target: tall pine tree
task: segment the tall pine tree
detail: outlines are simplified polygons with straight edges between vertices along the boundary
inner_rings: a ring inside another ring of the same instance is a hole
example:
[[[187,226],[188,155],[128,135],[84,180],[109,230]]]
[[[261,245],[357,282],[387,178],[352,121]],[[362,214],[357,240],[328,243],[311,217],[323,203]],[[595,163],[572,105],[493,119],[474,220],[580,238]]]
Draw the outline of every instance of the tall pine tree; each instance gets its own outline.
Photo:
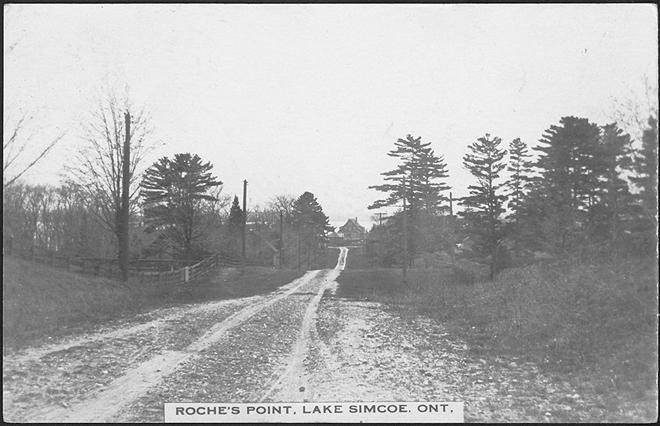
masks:
[[[654,254],[657,246],[657,233],[658,225],[657,221],[658,207],[657,193],[658,183],[657,169],[658,165],[658,132],[656,116],[649,116],[648,127],[643,131],[641,143],[641,147],[636,154],[633,165],[634,175],[631,179],[637,191],[635,205],[637,212],[633,229],[639,252],[647,254]]]
[[[629,211],[628,207],[630,200],[630,195],[627,182],[622,178],[622,171],[630,170],[631,164],[630,154],[631,139],[629,135],[624,133],[616,124],[612,123],[602,127],[599,161],[596,165],[596,172],[599,177],[598,202],[593,208],[592,225],[592,238],[599,239],[607,239],[610,243],[614,244],[622,231],[623,220]]]
[[[227,223],[227,232],[228,242],[227,247],[232,254],[236,255],[240,255],[240,249],[241,233],[243,228],[244,218],[244,213],[240,207],[238,198],[235,194],[230,210],[229,217]]]
[[[504,204],[507,197],[500,192],[504,184],[499,181],[501,172],[506,166],[504,159],[507,151],[500,148],[501,140],[498,136],[491,138],[490,134],[487,134],[468,146],[470,152],[463,157],[463,164],[477,180],[477,184],[468,186],[469,196],[463,198],[462,203],[467,209],[462,213],[467,223],[470,234],[475,242],[474,248],[478,254],[490,256],[490,278],[494,277],[497,261],[496,257],[498,245],[502,236],[502,225],[501,216],[504,211]]]
[[[420,158],[423,151],[429,147],[430,143],[421,143],[421,137],[413,138],[410,134],[404,139],[399,138],[395,143],[395,148],[386,154],[400,160],[395,169],[381,173],[387,183],[379,185],[368,186],[369,188],[386,193],[389,197],[374,202],[367,208],[375,209],[400,204],[405,195],[410,211],[414,211],[419,205],[417,195],[414,190],[414,185],[409,184],[419,175]],[[404,180],[407,182],[404,188]]]
[[[309,192],[305,192],[293,203],[292,210],[292,221],[297,233],[301,250],[301,261],[305,259],[309,268],[313,260],[319,253],[327,241],[327,234],[333,230],[329,223],[329,218],[324,213],[322,208],[313,194]]]
[[[522,211],[524,199],[529,187],[532,171],[532,162],[528,160],[531,156],[529,153],[527,145],[518,138],[516,138],[509,143],[509,163],[507,170],[512,174],[506,184],[508,191],[508,206],[512,213],[508,216],[518,225]]]
[[[552,249],[563,253],[584,242],[590,228],[591,212],[597,200],[597,191],[599,186],[598,169],[600,146],[600,129],[595,123],[590,123],[588,119],[569,116],[560,118],[560,125],[553,125],[543,133],[539,146],[534,148],[540,154],[536,164],[541,175],[537,183],[540,197],[544,202],[544,206],[537,206],[544,212],[540,238],[550,243]]]
[[[649,218],[655,218],[657,214],[657,194],[658,178],[657,174],[658,166],[658,130],[657,126],[658,122],[656,118],[652,116],[648,120],[648,127],[643,131],[641,148],[636,154],[633,165],[633,170],[637,174],[630,179],[638,189],[639,193],[638,198],[645,211],[645,215]]]
[[[187,260],[193,260],[197,255],[199,248],[195,244],[204,231],[200,229],[197,215],[201,203],[205,200],[217,200],[207,191],[223,183],[211,174],[212,166],[210,162],[204,163],[198,155],[192,155],[188,153],[175,154],[174,160],[164,157],[155,162],[145,173],[141,185],[141,197],[143,198],[144,216],[148,231],[160,233],[160,239],[168,242],[175,252],[175,256]]]
[[[387,183],[368,187],[388,194],[387,198],[376,201],[367,208],[374,209],[397,205],[401,206],[404,196],[407,204],[406,211],[401,214],[406,214],[407,228],[407,243],[408,253],[412,256],[422,248],[434,251],[438,237],[429,242],[427,237],[433,233],[436,221],[434,217],[449,209],[444,203],[448,198],[442,194],[450,188],[444,181],[448,176],[447,167],[442,156],[437,156],[430,147],[430,142],[422,142],[421,137],[415,138],[409,134],[405,139],[398,139],[395,143],[395,148],[386,155],[397,158],[399,162],[395,169],[381,173]]]
[[[418,200],[420,209],[422,209],[429,215],[434,215],[448,211],[449,207],[445,204],[447,197],[443,194],[451,188],[444,182],[448,177],[447,165],[444,160],[443,156],[436,156],[433,150],[427,147],[420,149],[419,153],[415,158],[416,163],[413,167],[414,173],[411,181],[414,198]]]

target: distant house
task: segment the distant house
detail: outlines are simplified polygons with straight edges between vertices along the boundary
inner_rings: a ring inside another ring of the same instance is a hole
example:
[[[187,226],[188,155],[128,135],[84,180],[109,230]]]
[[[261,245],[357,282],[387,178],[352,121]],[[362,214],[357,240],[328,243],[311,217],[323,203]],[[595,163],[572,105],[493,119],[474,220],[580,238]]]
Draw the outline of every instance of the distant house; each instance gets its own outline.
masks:
[[[348,219],[346,223],[338,229],[337,234],[342,238],[348,243],[354,243],[363,244],[365,237],[365,228],[359,224],[356,217]]]

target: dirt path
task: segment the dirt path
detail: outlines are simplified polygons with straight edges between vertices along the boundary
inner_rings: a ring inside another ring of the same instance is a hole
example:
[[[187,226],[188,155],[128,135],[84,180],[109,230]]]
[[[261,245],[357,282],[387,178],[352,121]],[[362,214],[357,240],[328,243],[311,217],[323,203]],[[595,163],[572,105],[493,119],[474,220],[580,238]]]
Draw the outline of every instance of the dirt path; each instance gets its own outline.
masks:
[[[320,271],[312,271],[265,297],[256,297],[206,304],[179,309],[147,322],[79,337],[62,342],[29,349],[3,359],[3,400],[5,419],[15,421],[60,422],[88,422],[103,421],[111,417],[125,405],[139,397],[165,377],[174,372],[184,362],[222,338],[228,330],[239,325],[260,311],[292,294],[315,280]],[[181,349],[178,343],[190,336],[180,336],[187,331],[181,324],[195,323],[212,324],[206,332]],[[145,334],[153,340],[154,347],[138,349],[138,353],[125,353],[125,344],[141,346]],[[103,362],[99,367],[97,358],[106,355],[121,366],[112,374]],[[100,380],[106,383],[95,383],[92,387],[83,385]]]
[[[307,306],[300,330],[300,334],[297,340],[291,357],[283,374],[273,383],[260,400],[300,402],[309,401],[310,389],[307,383],[307,376],[303,364],[309,353],[309,349],[312,343],[311,334],[316,328],[316,317],[320,302],[325,292],[331,289],[336,289],[337,284],[336,279],[345,266],[348,252],[347,248],[341,247],[337,266],[327,274],[314,297]]]
[[[404,317],[382,305],[336,297],[337,278],[345,266],[348,250],[342,247],[335,269],[310,271],[298,279],[267,295],[155,311],[92,333],[7,355],[3,359],[3,412],[5,422],[140,422],[163,421],[163,402],[222,402],[445,401],[464,401],[466,421],[522,422],[608,420],[598,417],[602,410],[594,396],[580,394],[567,382],[544,375],[536,365],[513,358],[490,357],[485,360],[471,353],[467,344],[454,336],[441,324],[422,317]]]
[[[69,349],[82,346],[99,341],[123,338],[152,328],[158,328],[166,323],[180,318],[187,314],[193,314],[211,311],[235,304],[248,304],[252,300],[260,297],[256,297],[237,300],[226,300],[182,307],[159,309],[127,321],[117,323],[99,330],[72,338],[63,338],[59,343],[53,343],[31,348],[23,349],[11,355],[15,362],[25,362],[31,360],[37,360],[47,355],[57,352],[65,351]],[[139,322],[134,325],[130,325],[135,321],[145,318],[156,318],[146,322]]]

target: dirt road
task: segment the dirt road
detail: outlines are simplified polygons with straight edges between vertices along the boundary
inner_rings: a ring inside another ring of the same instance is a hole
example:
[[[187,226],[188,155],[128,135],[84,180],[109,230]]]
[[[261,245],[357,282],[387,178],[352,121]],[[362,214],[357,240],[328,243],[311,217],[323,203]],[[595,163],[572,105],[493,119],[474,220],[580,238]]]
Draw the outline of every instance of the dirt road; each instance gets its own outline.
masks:
[[[106,329],[6,355],[3,360],[3,412],[5,422],[134,422],[163,421],[163,402],[386,401],[466,401],[465,418],[469,421],[547,421],[588,419],[588,412],[575,410],[576,406],[587,407],[582,397],[561,383],[555,383],[540,374],[534,365],[520,363],[515,359],[475,359],[469,355],[467,345],[449,334],[441,325],[422,318],[402,318],[378,304],[335,298],[336,279],[345,266],[348,250],[341,248],[335,269],[309,271],[298,279],[267,295],[159,310],[129,320],[108,325]],[[553,395],[571,396],[558,401]]]

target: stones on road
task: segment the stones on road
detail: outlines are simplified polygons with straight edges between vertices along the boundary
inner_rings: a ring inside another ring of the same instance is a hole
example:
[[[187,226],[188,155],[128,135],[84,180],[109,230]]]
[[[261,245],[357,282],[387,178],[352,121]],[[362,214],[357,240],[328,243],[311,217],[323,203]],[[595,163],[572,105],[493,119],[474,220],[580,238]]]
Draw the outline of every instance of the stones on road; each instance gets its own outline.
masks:
[[[311,271],[267,297],[245,299],[245,303],[222,303],[215,306],[219,309],[207,309],[205,304],[183,316],[151,321],[156,327],[133,326],[129,329],[132,333],[115,333],[111,337],[85,338],[82,345],[71,344],[64,350],[48,351],[43,348],[36,348],[28,357],[23,354],[3,358],[4,375],[3,396],[5,419],[12,421],[105,421],[113,419],[122,406],[131,402],[178,368],[186,361],[224,337],[230,329],[239,325],[280,300],[284,300],[313,281],[320,271]],[[34,352],[42,354],[40,359],[34,357]]]
[[[321,277],[310,281],[295,293],[274,303],[253,316],[242,324],[232,329],[225,338],[203,350],[194,358],[185,363],[181,368],[142,397],[138,399],[119,414],[117,421],[162,421],[162,410],[158,411],[156,407],[162,407],[163,402],[244,402],[261,400],[266,392],[277,383],[283,384],[281,378],[286,373],[293,349],[299,337],[305,316],[306,309],[323,282]]]
[[[585,408],[593,405],[592,398],[562,382],[545,376],[535,364],[520,359],[472,354],[465,342],[451,335],[442,325],[426,318],[403,316],[379,304],[334,297],[335,281],[345,263],[346,251],[342,250],[335,270],[312,271],[269,295],[163,311],[148,317],[145,322],[133,321],[124,329],[117,328],[3,357],[3,385],[4,419],[8,421],[95,421],[146,422],[163,420],[163,403],[167,402],[346,401],[465,401],[465,421],[587,421],[596,419]]]

